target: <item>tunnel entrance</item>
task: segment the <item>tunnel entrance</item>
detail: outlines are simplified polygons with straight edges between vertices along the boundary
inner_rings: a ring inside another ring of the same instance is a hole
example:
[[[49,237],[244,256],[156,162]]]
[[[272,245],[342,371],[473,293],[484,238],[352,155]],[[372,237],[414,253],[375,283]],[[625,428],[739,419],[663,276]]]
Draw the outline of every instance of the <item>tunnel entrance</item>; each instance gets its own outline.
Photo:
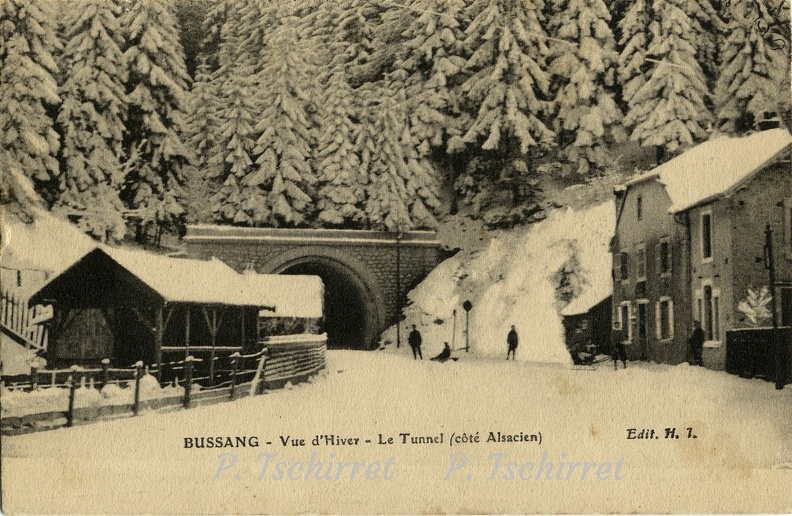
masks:
[[[304,259],[297,263],[287,265],[280,272],[281,274],[304,275],[315,275],[321,278],[325,286],[324,301],[324,330],[328,337],[328,349],[370,349],[376,329],[372,327],[372,308],[365,287],[352,271],[335,261],[318,257]]]

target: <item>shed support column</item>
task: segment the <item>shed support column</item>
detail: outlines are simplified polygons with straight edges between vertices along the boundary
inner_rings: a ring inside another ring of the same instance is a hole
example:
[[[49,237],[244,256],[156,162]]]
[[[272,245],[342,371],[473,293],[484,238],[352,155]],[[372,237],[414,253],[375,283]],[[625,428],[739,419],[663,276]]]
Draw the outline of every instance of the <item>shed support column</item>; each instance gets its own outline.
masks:
[[[190,354],[189,346],[190,348],[190,306],[187,304],[185,304],[185,336],[184,334],[185,342],[185,361]]]
[[[154,338],[155,342],[155,348],[157,368],[157,377],[158,381],[161,381],[162,375],[162,349],[164,328],[163,315],[163,307],[161,306],[156,309],[155,320]]]

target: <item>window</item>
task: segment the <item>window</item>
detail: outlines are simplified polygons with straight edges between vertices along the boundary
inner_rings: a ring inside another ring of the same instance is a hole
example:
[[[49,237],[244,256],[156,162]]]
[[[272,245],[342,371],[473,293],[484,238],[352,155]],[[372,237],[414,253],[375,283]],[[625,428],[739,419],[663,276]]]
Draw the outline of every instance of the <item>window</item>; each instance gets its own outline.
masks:
[[[657,270],[659,275],[667,275],[672,272],[672,268],[671,245],[670,240],[666,237],[661,240],[657,248]]]
[[[712,216],[711,212],[706,212],[701,215],[701,243],[702,259],[707,260],[712,258]]]
[[[716,346],[719,345],[721,338],[720,313],[720,293],[719,289],[715,289],[709,284],[703,284],[701,290],[697,292],[697,309],[698,317],[705,335],[705,339]]]
[[[636,201],[636,209],[637,219],[640,220],[642,219],[643,209],[642,195],[638,195]]]
[[[656,332],[658,340],[669,340],[674,338],[673,300],[669,297],[663,296],[656,304]]]
[[[637,280],[640,281],[646,280],[646,252],[645,245],[642,244],[638,246],[636,254],[636,262]]]
[[[630,301],[625,301],[620,304],[618,314],[618,318],[622,332],[627,331],[622,335],[626,335],[626,340],[623,342],[629,343],[632,339],[632,325],[630,319]]]
[[[619,278],[623,281],[629,280],[630,275],[629,262],[629,253],[626,251],[622,251],[620,254],[620,273]]]

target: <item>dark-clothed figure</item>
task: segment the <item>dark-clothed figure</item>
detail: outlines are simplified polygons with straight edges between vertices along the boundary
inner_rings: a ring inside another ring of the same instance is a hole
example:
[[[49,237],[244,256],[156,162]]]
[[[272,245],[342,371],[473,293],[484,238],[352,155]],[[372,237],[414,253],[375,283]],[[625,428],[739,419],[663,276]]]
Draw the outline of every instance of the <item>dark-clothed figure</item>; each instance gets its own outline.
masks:
[[[623,340],[624,340],[623,332],[620,324],[618,321],[613,323],[611,334],[612,358],[614,362],[614,369],[618,369],[618,361],[621,360],[625,369],[626,369],[627,354]]]
[[[413,351],[414,359],[422,359],[421,344],[422,346],[422,337],[420,332],[416,329],[416,325],[414,323],[408,337],[408,342]]]
[[[433,358],[431,360],[443,362],[447,360],[451,357],[451,349],[448,343],[449,342],[445,342],[443,351],[440,354]]]
[[[519,343],[519,339],[514,325],[512,325],[510,330],[507,336],[507,343],[508,347],[507,356],[508,361],[510,354],[514,361],[517,347]]]
[[[688,340],[689,350],[689,354],[688,363],[691,365],[702,365],[702,356],[703,346],[705,339],[705,335],[699,321],[695,320],[693,325],[694,327]]]

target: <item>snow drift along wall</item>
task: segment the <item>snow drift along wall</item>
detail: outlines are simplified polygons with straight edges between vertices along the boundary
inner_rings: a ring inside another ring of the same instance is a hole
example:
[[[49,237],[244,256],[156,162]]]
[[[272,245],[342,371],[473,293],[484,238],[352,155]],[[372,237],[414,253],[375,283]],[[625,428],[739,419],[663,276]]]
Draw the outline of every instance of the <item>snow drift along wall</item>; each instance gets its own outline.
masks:
[[[615,207],[610,201],[584,210],[558,210],[551,212],[546,220],[526,228],[497,232],[484,250],[471,253],[463,251],[440,265],[408,295],[411,305],[404,310],[406,328],[415,323],[424,336],[424,358],[440,352],[445,341],[452,342],[457,349],[465,346],[465,313],[461,305],[467,298],[474,305],[470,313],[471,352],[494,357],[506,357],[506,336],[511,324],[515,325],[520,337],[517,360],[541,362],[572,363],[566,347],[560,311],[571,301],[579,308],[587,304],[595,304],[611,293],[611,259],[608,248],[615,221]],[[395,342],[395,328],[389,328],[381,340]],[[404,331],[402,336],[403,352],[410,353]],[[458,314],[455,326],[451,312],[456,309]]]

